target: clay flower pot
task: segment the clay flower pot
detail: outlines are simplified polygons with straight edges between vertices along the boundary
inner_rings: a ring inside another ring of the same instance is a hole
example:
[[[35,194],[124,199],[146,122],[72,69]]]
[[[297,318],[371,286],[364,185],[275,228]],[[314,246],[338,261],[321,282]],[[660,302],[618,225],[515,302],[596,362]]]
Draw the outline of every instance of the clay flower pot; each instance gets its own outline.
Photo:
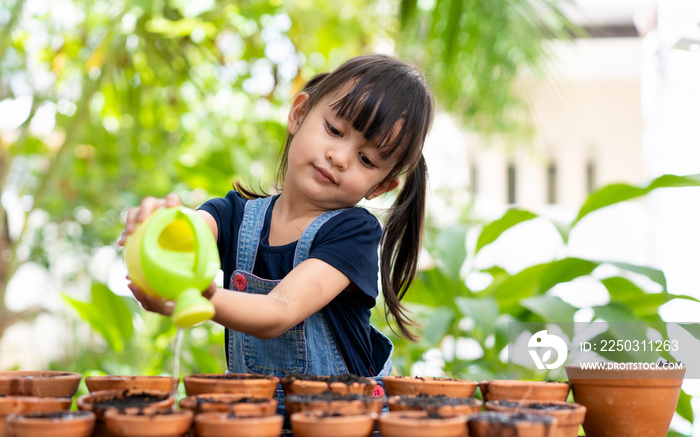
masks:
[[[107,430],[112,436],[119,437],[183,437],[189,430],[192,423],[194,414],[189,410],[173,411],[160,411],[156,410],[148,413],[132,413],[121,412],[115,409],[110,409],[104,413],[105,426]]]
[[[326,392],[330,392],[343,395],[349,394],[372,395],[377,382],[372,379],[349,374],[328,376],[291,374],[282,378],[281,382],[285,395],[302,394],[318,394]]]
[[[68,410],[71,406],[72,402],[72,398],[60,397],[44,397],[22,396],[0,396],[0,437],[6,436],[6,417],[11,414],[48,413]]]
[[[283,415],[276,415],[260,417],[239,417],[226,413],[209,412],[196,415],[194,421],[194,427],[197,437],[279,437],[281,433],[284,420]]]
[[[384,399],[380,397],[352,394],[343,395],[332,393],[324,393],[320,394],[302,394],[290,395],[285,397],[285,404],[287,411],[290,416],[294,413],[302,411],[319,410],[331,414],[353,415],[371,413],[380,414],[384,405]]]
[[[468,428],[470,437],[485,437],[502,436],[525,437],[550,437],[557,420],[550,416],[490,411],[473,415],[468,418]]]
[[[106,429],[104,417],[107,410],[115,409],[121,412],[138,412],[147,413],[159,410],[171,410],[176,399],[167,392],[152,390],[123,389],[125,390],[106,390],[98,391],[77,397],[76,404],[78,409],[84,411],[92,411],[96,415],[95,430],[94,434],[97,436],[105,436],[109,435]]]
[[[295,437],[326,437],[330,436],[339,437],[369,437],[373,432],[377,415],[374,413],[370,413],[355,415],[329,414],[323,411],[304,411],[292,414],[290,418],[292,430]]]
[[[202,374],[186,376],[183,380],[187,396],[211,393],[218,393],[241,394],[253,397],[259,397],[272,398],[279,384],[279,378],[271,375],[243,374]]]
[[[66,411],[68,410],[48,413],[11,414],[6,418],[7,434],[14,437],[43,437],[47,436],[58,437],[87,437],[92,436],[95,422],[95,417],[94,413],[87,411]]]
[[[142,375],[132,376],[106,375],[102,376],[92,376],[84,378],[86,385],[90,393],[103,390],[119,390],[128,389],[151,390],[157,390],[172,393],[176,390],[179,383],[179,378],[170,376],[146,376]]]
[[[56,371],[0,371],[0,395],[29,396],[52,397],[70,397],[74,396],[82,379],[82,375],[77,373]]]
[[[180,400],[179,405],[181,409],[191,410],[194,414],[198,414],[206,412],[220,412],[231,413],[239,417],[252,417],[269,416],[275,414],[277,408],[278,400],[260,397],[251,397],[239,394],[213,393],[208,394],[189,396]]]
[[[528,414],[540,414],[550,416],[556,418],[556,422],[549,437],[577,437],[581,423],[582,425],[586,412],[586,407],[578,404],[569,402],[549,401],[542,402],[538,401],[518,401],[501,400],[486,402],[485,407],[486,411],[517,412]]]
[[[473,395],[478,384],[474,381],[432,377],[416,377],[388,376],[383,378],[383,383],[387,396],[402,395],[417,395],[421,394],[436,395],[443,395],[451,397],[463,397],[467,398]]]
[[[605,437],[609,436],[632,435],[640,437],[662,437],[666,435],[678,401],[685,368],[669,369],[583,369],[579,366],[566,366],[567,375],[572,386],[574,401],[585,406],[587,410],[583,426],[586,435]]]
[[[543,401],[566,401],[570,390],[570,385],[565,382],[543,381],[503,380],[492,380],[488,381],[481,381],[479,385],[483,400],[487,401],[502,400],[500,399],[518,401],[522,400]]]
[[[461,415],[442,415],[438,413],[433,413],[425,411],[395,411],[381,415],[378,420],[380,433],[384,437],[422,437],[426,436],[437,437],[467,437],[467,416]]]
[[[425,395],[412,396],[406,395],[389,397],[387,401],[390,411],[402,411],[413,410],[436,411],[443,415],[449,415],[462,414],[467,415],[482,411],[482,402],[474,398],[461,398],[449,397],[442,395],[433,396]]]

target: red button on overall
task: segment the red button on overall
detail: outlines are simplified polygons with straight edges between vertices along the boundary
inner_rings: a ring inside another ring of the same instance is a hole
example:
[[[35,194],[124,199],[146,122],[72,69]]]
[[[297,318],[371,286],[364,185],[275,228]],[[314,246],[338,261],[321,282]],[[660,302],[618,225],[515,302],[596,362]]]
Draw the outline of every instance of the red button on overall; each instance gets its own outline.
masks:
[[[238,274],[234,276],[233,280],[233,284],[236,289],[240,291],[245,290],[247,286],[247,281],[243,274]]]
[[[383,387],[379,385],[374,386],[373,395],[375,397],[383,397],[385,393]]]

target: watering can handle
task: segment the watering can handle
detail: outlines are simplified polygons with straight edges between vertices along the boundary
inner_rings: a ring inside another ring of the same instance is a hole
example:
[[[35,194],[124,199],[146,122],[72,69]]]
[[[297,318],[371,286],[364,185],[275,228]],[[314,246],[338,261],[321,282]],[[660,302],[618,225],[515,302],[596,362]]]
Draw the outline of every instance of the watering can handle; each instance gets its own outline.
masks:
[[[183,219],[188,225],[193,236],[197,237],[197,229],[193,220],[192,215],[197,213],[192,212],[186,213],[184,209],[179,209],[176,215],[176,219]],[[194,252],[193,271],[196,272],[199,268],[200,259],[199,248],[199,238],[193,238]]]

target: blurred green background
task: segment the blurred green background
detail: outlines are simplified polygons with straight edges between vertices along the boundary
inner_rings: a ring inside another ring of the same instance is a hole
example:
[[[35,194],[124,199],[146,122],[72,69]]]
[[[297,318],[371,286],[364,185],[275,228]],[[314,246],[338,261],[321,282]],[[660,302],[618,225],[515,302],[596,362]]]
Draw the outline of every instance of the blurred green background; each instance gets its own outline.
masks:
[[[119,262],[120,253],[115,243],[123,227],[124,213],[146,195],[161,196],[174,190],[193,208],[209,197],[225,195],[235,178],[268,187],[273,175],[285,130],[284,123],[290,99],[312,75],[333,69],[349,57],[375,51],[393,54],[423,69],[436,96],[439,111],[450,114],[462,127],[485,138],[526,139],[532,130],[517,78],[524,73],[545,79],[549,55],[544,44],[551,39],[567,40],[586,34],[561,13],[562,0],[302,0],[298,1],[74,0],[5,0],[0,7],[0,104],[13,105],[11,128],[0,131],[0,338],[22,324],[39,324],[51,340],[48,345],[26,344],[27,352],[42,358],[44,367],[90,374],[166,374],[174,372],[173,347],[178,329],[166,318],[145,313],[131,297],[114,293],[108,267]],[[595,277],[609,293],[609,303],[592,307],[592,320],[650,323],[662,321],[657,309],[674,298],[697,302],[696,298],[668,291],[664,271],[644,265],[567,256],[568,236],[582,218],[602,208],[641,197],[657,189],[700,186],[698,175],[663,175],[641,185],[615,184],[596,188],[572,218],[561,222],[515,206],[498,219],[487,221],[462,206],[454,225],[442,227],[429,216],[424,245],[429,258],[407,298],[420,326],[421,340],[414,344],[396,337],[395,373],[408,375],[430,350],[468,338],[481,353],[467,359],[456,353],[442,354],[441,374],[471,379],[540,377],[528,369],[510,366],[502,352],[508,341],[507,324],[511,321],[546,323],[573,321],[578,308],[549,292],[557,285],[590,275],[602,265],[614,267],[606,277]],[[469,260],[511,228],[536,219],[544,219],[559,237],[561,249],[547,261],[513,272],[497,264],[477,267]],[[183,332],[179,375],[224,372],[223,330],[210,322]],[[7,305],[10,280],[24,267],[36,273],[21,292],[37,303],[19,308]],[[473,291],[464,279],[471,270],[488,277],[488,286]],[[692,423],[691,396],[682,393],[678,415]],[[386,334],[392,333],[378,309],[374,320]]]

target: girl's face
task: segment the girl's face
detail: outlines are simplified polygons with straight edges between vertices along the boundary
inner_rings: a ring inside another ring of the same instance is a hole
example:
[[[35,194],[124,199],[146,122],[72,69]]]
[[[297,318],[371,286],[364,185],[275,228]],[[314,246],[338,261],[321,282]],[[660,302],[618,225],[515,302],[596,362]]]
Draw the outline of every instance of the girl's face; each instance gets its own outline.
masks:
[[[288,118],[288,129],[293,138],[290,146],[288,158],[288,168],[283,188],[284,192],[301,196],[308,202],[319,208],[326,210],[353,206],[363,198],[371,199],[395,188],[398,184],[398,178],[389,175],[394,165],[393,159],[383,160],[375,142],[369,141],[346,120],[338,116],[332,105],[339,99],[336,94],[321,100],[310,112],[305,108],[309,95],[301,92],[295,99]]]

